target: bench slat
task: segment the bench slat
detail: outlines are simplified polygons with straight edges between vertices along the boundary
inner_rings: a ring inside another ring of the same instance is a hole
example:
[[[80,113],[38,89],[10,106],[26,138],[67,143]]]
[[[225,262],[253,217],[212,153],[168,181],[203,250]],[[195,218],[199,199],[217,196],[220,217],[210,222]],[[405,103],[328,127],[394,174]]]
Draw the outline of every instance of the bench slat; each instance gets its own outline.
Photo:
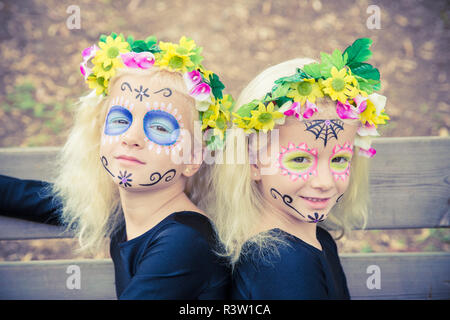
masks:
[[[380,138],[375,140],[374,145],[379,154],[372,161],[371,172],[372,206],[367,229],[388,229],[421,228],[450,227],[449,199],[450,191],[450,138],[432,137],[415,137],[411,138]],[[51,164],[60,148],[46,147],[44,148],[0,148],[0,173],[21,178],[52,180]],[[60,237],[60,229],[46,228],[33,224],[17,223],[0,216],[0,239],[24,239]]]
[[[342,254],[341,258],[352,299],[450,299],[450,272],[448,267],[450,263],[450,253],[407,253],[373,254]],[[16,262],[0,262],[0,299],[115,299],[113,263],[108,259],[101,260],[68,260],[46,261]],[[72,276],[66,272],[69,265],[76,265],[80,267],[81,273],[81,288],[69,290],[66,286],[67,278]],[[372,275],[367,273],[367,266],[376,265],[380,268],[381,289],[367,289],[366,281]]]

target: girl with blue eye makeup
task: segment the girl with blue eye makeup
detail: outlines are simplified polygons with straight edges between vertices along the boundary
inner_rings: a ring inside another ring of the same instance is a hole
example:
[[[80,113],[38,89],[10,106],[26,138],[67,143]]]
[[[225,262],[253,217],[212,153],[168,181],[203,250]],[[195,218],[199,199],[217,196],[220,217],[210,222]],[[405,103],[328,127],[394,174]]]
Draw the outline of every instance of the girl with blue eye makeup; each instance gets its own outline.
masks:
[[[200,66],[200,50],[190,38],[182,37],[179,44],[158,42],[152,36],[141,42],[113,34],[101,38],[99,44],[83,51],[82,73],[93,91],[82,99],[75,116],[74,126],[58,159],[55,181],[49,182],[17,179],[0,175],[0,211],[17,217],[66,226],[78,237],[82,251],[95,252],[108,243],[114,268],[117,299],[227,299],[229,294],[230,276],[227,262],[216,253],[221,251],[210,215],[196,204],[203,195],[193,179],[202,164],[193,147],[194,120],[201,119],[207,112],[209,124],[212,120],[210,110],[219,107],[223,117],[223,101],[229,101],[217,88],[220,83],[218,76]],[[170,63],[173,49],[186,46],[192,50],[182,63],[174,65]],[[92,70],[86,66],[90,59],[95,66]],[[204,125],[203,132],[212,128]],[[175,161],[181,158],[189,161]],[[211,86],[216,88],[213,94]]]

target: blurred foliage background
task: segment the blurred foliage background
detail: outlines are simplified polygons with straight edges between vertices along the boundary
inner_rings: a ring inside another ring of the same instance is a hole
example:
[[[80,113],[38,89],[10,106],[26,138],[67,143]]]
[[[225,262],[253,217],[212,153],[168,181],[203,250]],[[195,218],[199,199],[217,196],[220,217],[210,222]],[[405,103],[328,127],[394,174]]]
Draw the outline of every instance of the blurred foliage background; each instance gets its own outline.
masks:
[[[113,31],[141,39],[152,34],[165,41],[177,41],[181,35],[189,36],[202,46],[205,66],[220,75],[227,91],[236,97],[247,82],[268,66],[296,57],[318,58],[321,51],[329,53],[336,48],[343,50],[358,37],[370,37],[374,40],[372,64],[380,69],[382,82],[381,94],[388,96],[387,112],[392,120],[382,131],[383,136],[447,136],[450,125],[449,89],[450,3],[445,0],[422,1],[418,0],[357,0],[353,1],[343,0],[241,0],[213,1],[183,0],[147,1],[139,0],[123,1],[9,0],[0,2],[0,147],[63,146],[72,122],[72,105],[88,90],[79,71],[82,50],[96,42],[100,34],[108,34]],[[418,229],[419,230],[357,231],[337,242],[341,252],[413,251],[448,251],[450,247],[450,230]],[[0,241],[0,260],[21,260],[74,257],[73,248],[77,247],[75,240],[34,240],[30,241]],[[73,12],[67,9],[74,4],[80,8],[80,29],[68,29],[67,22]],[[367,24],[373,13],[367,9],[372,5],[378,6],[380,14],[380,29],[370,29]]]

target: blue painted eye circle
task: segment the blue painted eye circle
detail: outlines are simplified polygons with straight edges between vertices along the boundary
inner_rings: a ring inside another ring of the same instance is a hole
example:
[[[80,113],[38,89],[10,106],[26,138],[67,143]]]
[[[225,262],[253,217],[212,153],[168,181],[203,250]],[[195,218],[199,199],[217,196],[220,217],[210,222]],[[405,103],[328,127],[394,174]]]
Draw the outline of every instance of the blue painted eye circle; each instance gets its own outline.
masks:
[[[160,110],[151,110],[144,115],[143,123],[144,131],[148,139],[152,141],[157,144],[161,145],[166,146],[174,144],[177,140],[180,134],[180,127],[178,122],[175,117],[171,114],[167,112]]]
[[[112,136],[121,134],[128,130],[132,123],[133,118],[131,112],[125,108],[121,106],[113,106],[110,110],[106,118],[105,124],[105,128],[104,133],[107,135],[112,135]]]

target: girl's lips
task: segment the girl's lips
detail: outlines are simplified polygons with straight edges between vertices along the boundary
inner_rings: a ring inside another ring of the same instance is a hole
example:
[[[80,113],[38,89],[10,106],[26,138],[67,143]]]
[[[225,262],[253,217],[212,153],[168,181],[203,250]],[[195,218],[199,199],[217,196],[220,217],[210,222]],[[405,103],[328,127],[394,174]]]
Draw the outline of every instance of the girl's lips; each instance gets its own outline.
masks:
[[[332,198],[322,198],[306,197],[300,196],[311,208],[316,209],[324,209],[328,206],[329,200]]]
[[[141,161],[136,158],[123,155],[121,156],[115,158],[123,163],[128,164],[145,164],[145,163]]]

